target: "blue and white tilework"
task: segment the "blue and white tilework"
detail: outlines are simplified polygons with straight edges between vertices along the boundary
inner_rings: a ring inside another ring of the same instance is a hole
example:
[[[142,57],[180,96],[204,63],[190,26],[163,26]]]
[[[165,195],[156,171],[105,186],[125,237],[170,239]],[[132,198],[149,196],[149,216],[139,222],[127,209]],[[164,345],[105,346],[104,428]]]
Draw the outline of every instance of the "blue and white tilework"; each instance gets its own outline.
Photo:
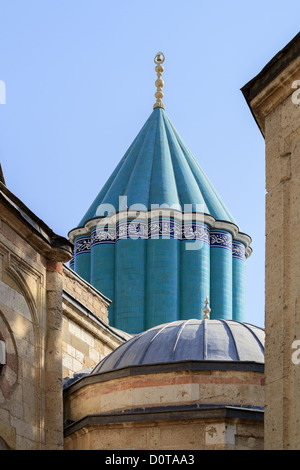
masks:
[[[75,258],[79,255],[85,253],[90,253],[91,247],[91,237],[89,236],[84,236],[77,238],[75,241],[74,258]]]
[[[232,251],[232,237],[229,233],[222,231],[213,230],[210,234],[210,243],[211,247],[222,248]]]
[[[232,246],[232,254],[233,258],[241,259],[241,260],[245,261],[246,257],[245,256],[245,246],[240,242],[233,241]]]

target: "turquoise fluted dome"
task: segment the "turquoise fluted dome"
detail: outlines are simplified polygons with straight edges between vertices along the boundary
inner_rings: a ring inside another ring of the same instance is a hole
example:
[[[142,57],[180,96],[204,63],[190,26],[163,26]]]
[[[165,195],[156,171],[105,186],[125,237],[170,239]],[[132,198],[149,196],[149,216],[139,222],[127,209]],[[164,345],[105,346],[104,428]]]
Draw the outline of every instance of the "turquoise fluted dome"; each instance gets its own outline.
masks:
[[[210,299],[211,318],[218,319],[245,321],[245,260],[251,253],[251,238],[239,230],[238,225],[194,157],[181,138],[163,108],[155,108],[104,186],[77,226],[69,234],[70,240],[75,244],[73,269],[112,301],[109,310],[109,320],[111,325],[126,332],[136,334],[163,323],[193,318],[201,319],[205,300]]]
[[[201,206],[204,213],[209,214],[216,219],[230,222],[236,224],[234,219],[194,157],[181,138],[165,112],[162,108],[155,108],[150,116],[102,189],[78,225],[80,228],[90,219],[97,217],[99,213],[99,206],[109,204],[117,209],[119,205],[119,196],[127,196],[128,207],[138,203],[144,205],[149,211],[152,205],[159,204],[165,204],[169,206],[179,206],[183,210],[185,204],[192,205],[192,210],[197,212],[197,204]]]

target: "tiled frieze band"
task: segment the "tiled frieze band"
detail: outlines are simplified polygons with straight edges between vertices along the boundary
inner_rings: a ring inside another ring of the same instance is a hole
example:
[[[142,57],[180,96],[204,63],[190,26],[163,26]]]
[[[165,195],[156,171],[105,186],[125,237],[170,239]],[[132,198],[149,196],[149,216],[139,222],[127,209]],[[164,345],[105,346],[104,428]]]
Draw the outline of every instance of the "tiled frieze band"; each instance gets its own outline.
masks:
[[[233,241],[232,246],[232,256],[235,258],[245,261],[246,258],[245,253],[245,246],[241,243]]]
[[[118,224],[116,234],[117,240],[130,238],[135,239],[139,238],[142,239],[147,239],[148,237],[148,225],[146,221],[141,221],[136,220],[132,221],[123,221]]]
[[[159,220],[153,220],[149,221],[148,226],[148,238],[159,238],[163,237],[170,238],[181,239],[181,223],[173,220],[163,220],[165,219]]]
[[[210,232],[210,246],[214,248],[214,247],[226,249],[232,251],[232,236],[228,233],[214,230]]]
[[[135,220],[131,221],[126,220],[118,223],[117,226],[102,226],[94,228],[91,233],[91,247],[100,244],[114,243],[119,240],[124,239],[129,239],[172,238],[182,240],[199,240],[209,244],[210,242],[209,229],[206,225],[193,222],[186,222],[182,223],[174,220],[163,220],[157,219],[159,220],[139,221]]]
[[[232,250],[233,257],[238,259],[245,260],[245,247],[242,243],[234,241],[229,233],[218,231],[210,231],[208,227],[204,224],[198,224],[194,222],[186,222],[182,223],[172,220],[154,220],[148,221],[122,221],[116,226],[104,226],[94,228],[91,233],[91,237],[85,236],[76,239],[75,242],[74,256],[84,253],[89,253],[92,246],[100,244],[110,244],[122,239],[129,239],[173,238],[181,240],[199,240],[211,245],[209,246]]]
[[[93,229],[91,233],[91,245],[92,247],[96,245],[103,244],[108,244],[115,243],[116,237],[116,230],[115,226],[109,226],[105,225],[107,226],[99,226]]]
[[[83,237],[78,238],[75,240],[74,257],[78,256],[80,254],[86,253],[90,253],[91,247],[91,238],[87,236],[83,236]]]
[[[199,240],[204,242],[208,244],[210,244],[210,232],[209,227],[203,224],[197,224],[193,222],[184,222],[183,226],[182,227],[182,235],[181,239],[184,240]]]

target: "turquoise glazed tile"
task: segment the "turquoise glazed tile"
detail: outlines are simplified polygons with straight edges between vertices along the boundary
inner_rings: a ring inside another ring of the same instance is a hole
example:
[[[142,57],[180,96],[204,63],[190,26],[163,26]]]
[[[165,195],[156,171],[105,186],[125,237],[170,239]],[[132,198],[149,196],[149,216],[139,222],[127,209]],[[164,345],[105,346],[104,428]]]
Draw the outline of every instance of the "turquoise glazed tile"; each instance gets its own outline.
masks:
[[[212,228],[196,219],[183,226],[174,216],[167,218],[149,215],[153,205],[163,206],[183,211],[203,213],[222,223],[237,224],[219,195],[178,133],[163,109],[156,107],[81,220],[77,228],[80,234],[84,233],[81,229],[89,221],[88,226],[95,225],[87,235],[78,236],[75,241],[73,269],[112,301],[109,310],[109,321],[112,326],[134,334],[163,323],[193,318],[201,319],[206,296],[210,297],[211,319],[230,319],[244,321],[245,313],[245,246],[233,239],[229,231]],[[122,220],[115,225],[100,225],[98,217],[119,212],[119,196],[126,196],[128,209],[134,204],[141,204],[148,213],[148,219]],[[201,249],[187,249],[195,247],[195,235]]]

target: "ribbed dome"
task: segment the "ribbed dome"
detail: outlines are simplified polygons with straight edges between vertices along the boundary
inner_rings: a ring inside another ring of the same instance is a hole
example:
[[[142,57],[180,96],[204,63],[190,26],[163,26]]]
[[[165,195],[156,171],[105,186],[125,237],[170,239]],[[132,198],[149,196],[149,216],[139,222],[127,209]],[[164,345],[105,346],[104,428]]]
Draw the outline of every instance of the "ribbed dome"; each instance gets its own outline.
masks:
[[[160,325],[135,336],[119,347],[99,363],[92,373],[106,372],[117,369],[139,365],[166,363],[184,361],[231,361],[264,363],[264,330],[252,325],[231,320],[199,320],[194,319],[185,321],[177,321]]]
[[[134,204],[143,204],[149,211],[152,204],[172,206],[176,205],[184,210],[184,204],[192,204],[192,210],[196,212],[196,204],[202,204],[203,210],[199,211],[213,216],[215,219],[230,222],[237,224],[214,188],[200,167],[197,161],[182,140],[162,108],[156,108],[152,113],[104,186],[80,222],[78,226],[83,226],[87,220],[97,217],[97,209],[102,204],[111,204],[117,212],[119,205],[119,196],[127,196],[127,202],[128,208]]]
[[[208,294],[211,310],[211,318],[244,321],[245,317],[245,260],[251,253],[251,238],[242,232],[194,157],[182,140],[162,108],[155,108],[143,127],[77,227],[68,232],[74,247],[74,262],[70,264],[79,275],[110,299],[109,316],[110,325],[131,334],[137,334],[157,325],[175,321],[196,318],[201,319],[201,310]]]

